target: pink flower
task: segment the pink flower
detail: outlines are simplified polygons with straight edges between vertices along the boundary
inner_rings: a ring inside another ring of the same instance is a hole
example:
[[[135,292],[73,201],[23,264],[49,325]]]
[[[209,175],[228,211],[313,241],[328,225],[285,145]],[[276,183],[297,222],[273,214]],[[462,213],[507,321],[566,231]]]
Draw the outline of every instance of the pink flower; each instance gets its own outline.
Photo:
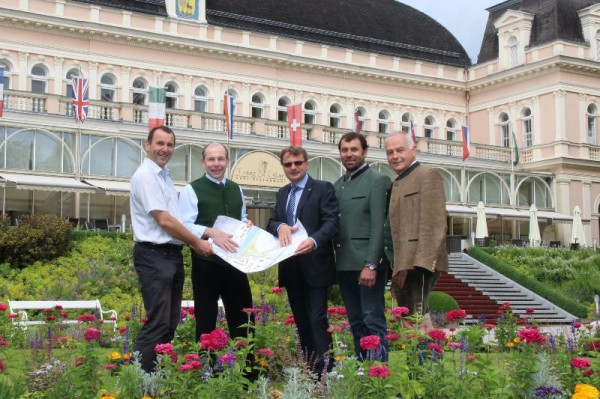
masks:
[[[170,343],[166,343],[164,344],[157,344],[154,349],[155,353],[160,354],[172,354],[173,352],[173,345]]]
[[[282,288],[281,288],[277,286],[278,287],[273,287],[272,289],[272,293],[279,294],[283,292]]]
[[[474,355],[468,355],[467,357],[467,361],[471,362],[476,360],[476,356]]]
[[[495,324],[489,323],[487,323],[483,325],[484,328],[488,330],[491,330],[496,328],[497,326]]]
[[[77,318],[78,323],[91,322],[95,322],[97,319],[94,315],[90,314],[83,314]]]
[[[224,348],[227,344],[228,340],[228,336],[222,329],[217,329],[207,334],[202,334],[200,340],[200,345],[201,349],[207,349],[212,351],[217,350]]]
[[[446,318],[448,322],[454,322],[459,321],[465,318],[466,318],[467,315],[465,311],[461,309],[457,309],[455,310],[451,310],[446,313]]]
[[[88,328],[84,333],[84,338],[89,342],[100,339],[101,333],[98,329],[92,328]]]
[[[400,339],[401,335],[397,333],[393,333],[386,335],[386,340],[389,341],[394,341]]]
[[[518,337],[527,344],[531,344],[536,343],[542,344],[546,342],[546,337],[537,330],[532,328],[533,329],[522,329],[518,331]]]
[[[2,336],[0,334],[0,347],[8,347],[10,344],[10,342],[2,340]]]
[[[364,350],[373,350],[379,347],[380,343],[380,339],[379,336],[373,335],[369,335],[371,336],[366,336],[361,338],[360,341],[360,347]]]
[[[109,364],[111,363],[103,365],[103,368],[107,370],[113,370],[117,369],[118,366],[115,364]]]
[[[577,369],[582,369],[591,367],[591,363],[589,359],[587,358],[573,358],[571,361],[571,366]]]
[[[369,376],[371,377],[384,378],[389,377],[390,373],[389,367],[386,365],[372,365],[369,370]]]
[[[181,371],[186,371],[193,370],[193,366],[190,364],[186,363],[186,364],[181,365],[177,368]]]
[[[526,311],[527,314],[530,314],[534,313],[535,310],[532,308],[527,308]]]
[[[258,350],[258,354],[266,357],[269,358],[274,354],[274,351],[268,348],[263,348]]]
[[[12,313],[7,316],[11,319],[16,319],[18,316],[18,314]]]
[[[446,333],[442,330],[434,330],[436,329],[428,331],[428,334],[431,339],[442,341],[446,340]]]
[[[188,362],[194,361],[198,361],[200,360],[200,356],[197,354],[191,353],[193,354],[185,354],[184,357],[185,361]]]
[[[434,350],[439,353],[442,353],[443,351],[443,347],[439,344],[434,342],[430,342],[427,347],[428,347],[429,350],[434,351]]]
[[[578,321],[574,321],[572,324],[573,328],[577,329],[581,327],[582,324]]]
[[[233,353],[226,353],[218,358],[218,363],[223,365],[226,364],[233,365],[236,359],[236,355]]]
[[[0,373],[4,372],[6,369],[6,367],[3,361],[0,358]]]
[[[8,308],[6,304],[5,303],[1,303],[0,301],[0,311],[6,311]]]
[[[252,313],[257,314],[262,312],[263,311],[259,308],[243,308],[242,311],[248,314]]]
[[[410,313],[410,310],[406,307],[395,307],[391,309],[390,314],[393,316],[397,317],[401,317],[402,315],[406,315]]]
[[[451,342],[447,345],[453,350],[460,349],[461,347],[461,343],[455,342]]]

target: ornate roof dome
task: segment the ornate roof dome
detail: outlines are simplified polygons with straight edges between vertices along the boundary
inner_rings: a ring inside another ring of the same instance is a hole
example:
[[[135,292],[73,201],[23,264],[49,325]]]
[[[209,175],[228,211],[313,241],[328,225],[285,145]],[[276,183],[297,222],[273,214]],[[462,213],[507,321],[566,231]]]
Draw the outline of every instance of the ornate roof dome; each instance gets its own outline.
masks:
[[[206,12],[208,23],[213,25],[258,32],[357,50],[456,66],[469,66],[471,62],[464,48],[450,32],[435,20],[416,9],[394,0],[263,0],[259,1],[239,0],[206,0]],[[83,2],[160,15],[166,15],[164,0],[77,0]]]

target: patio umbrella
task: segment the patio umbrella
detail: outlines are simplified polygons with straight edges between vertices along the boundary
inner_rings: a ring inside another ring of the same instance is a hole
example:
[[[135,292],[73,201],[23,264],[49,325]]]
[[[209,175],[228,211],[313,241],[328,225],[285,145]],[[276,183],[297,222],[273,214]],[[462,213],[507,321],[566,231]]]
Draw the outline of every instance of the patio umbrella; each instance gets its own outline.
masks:
[[[484,204],[480,200],[477,207],[477,218],[475,236],[476,239],[482,239],[488,237],[487,221],[486,220]]]
[[[529,223],[529,237],[530,245],[535,247],[540,245],[541,239],[537,215],[537,209],[535,205],[536,204],[532,204],[529,211],[530,216]]]
[[[585,236],[581,216],[581,212],[579,207],[575,206],[573,213],[573,222],[571,239],[571,243],[577,243],[581,247],[586,246]]]

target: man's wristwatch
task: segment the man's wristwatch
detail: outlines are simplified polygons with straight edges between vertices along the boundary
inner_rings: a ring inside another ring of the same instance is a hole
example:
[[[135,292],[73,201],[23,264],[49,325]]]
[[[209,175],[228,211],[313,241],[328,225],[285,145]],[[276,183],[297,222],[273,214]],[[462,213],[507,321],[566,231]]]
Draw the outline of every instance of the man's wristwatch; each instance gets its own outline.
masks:
[[[375,271],[377,270],[377,265],[375,263],[371,262],[365,262],[365,267],[369,268],[370,270]]]

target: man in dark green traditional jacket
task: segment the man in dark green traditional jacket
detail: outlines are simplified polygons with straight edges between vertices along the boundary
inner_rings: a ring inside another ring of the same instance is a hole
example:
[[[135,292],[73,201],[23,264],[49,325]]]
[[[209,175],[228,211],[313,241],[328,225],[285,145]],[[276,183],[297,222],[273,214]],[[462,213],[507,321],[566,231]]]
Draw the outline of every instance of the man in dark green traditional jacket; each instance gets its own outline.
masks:
[[[252,223],[247,217],[243,193],[239,185],[226,178],[225,174],[229,164],[229,154],[226,147],[219,143],[211,143],[202,150],[202,165],[206,171],[205,175],[184,187],[180,193],[179,204],[183,224],[196,235],[206,239],[211,238],[214,244],[229,252],[234,252],[238,246],[231,236],[212,227],[218,215],[225,215],[246,222],[250,227]],[[213,331],[216,327],[219,296],[223,302],[228,326],[231,338],[247,336],[247,329],[241,326],[248,322],[248,316],[242,309],[252,307],[252,297],[247,275],[227,263],[215,255],[205,257],[192,253],[192,279],[196,324],[196,341],[203,334]]]

